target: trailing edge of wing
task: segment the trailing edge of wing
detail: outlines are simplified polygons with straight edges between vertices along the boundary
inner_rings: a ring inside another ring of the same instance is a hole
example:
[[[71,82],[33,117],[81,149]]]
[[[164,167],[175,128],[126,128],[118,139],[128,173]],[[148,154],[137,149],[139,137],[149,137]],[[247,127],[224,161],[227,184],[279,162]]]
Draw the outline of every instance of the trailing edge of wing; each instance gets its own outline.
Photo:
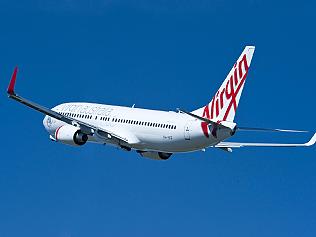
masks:
[[[221,142],[214,146],[214,147],[221,148],[231,148],[250,147],[306,147],[314,145],[316,141],[316,132],[309,141],[305,143],[299,144],[295,144],[277,143],[250,143],[232,142]]]

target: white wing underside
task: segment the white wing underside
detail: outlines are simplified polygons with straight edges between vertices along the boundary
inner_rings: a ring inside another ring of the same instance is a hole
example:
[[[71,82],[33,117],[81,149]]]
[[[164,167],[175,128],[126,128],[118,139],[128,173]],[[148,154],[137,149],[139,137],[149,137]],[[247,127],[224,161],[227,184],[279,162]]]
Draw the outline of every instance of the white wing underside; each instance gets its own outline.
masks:
[[[214,146],[214,147],[219,148],[232,148],[251,147],[306,147],[314,145],[316,141],[316,132],[311,139],[307,142],[306,143],[298,144],[292,143],[294,144],[280,143],[251,143],[233,142],[221,142]]]

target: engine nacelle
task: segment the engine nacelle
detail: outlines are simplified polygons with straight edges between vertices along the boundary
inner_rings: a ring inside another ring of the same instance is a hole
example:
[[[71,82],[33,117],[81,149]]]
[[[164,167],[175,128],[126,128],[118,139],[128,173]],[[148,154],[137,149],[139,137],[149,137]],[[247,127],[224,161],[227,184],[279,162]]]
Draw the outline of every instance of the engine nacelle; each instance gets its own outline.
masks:
[[[159,152],[149,151],[136,151],[143,157],[144,157],[157,160],[165,160],[169,159],[172,154],[172,153]]]
[[[81,132],[79,128],[71,125],[64,125],[66,126],[62,126],[56,129],[55,134],[55,140],[68,145],[78,146],[83,145],[87,142],[89,136]]]

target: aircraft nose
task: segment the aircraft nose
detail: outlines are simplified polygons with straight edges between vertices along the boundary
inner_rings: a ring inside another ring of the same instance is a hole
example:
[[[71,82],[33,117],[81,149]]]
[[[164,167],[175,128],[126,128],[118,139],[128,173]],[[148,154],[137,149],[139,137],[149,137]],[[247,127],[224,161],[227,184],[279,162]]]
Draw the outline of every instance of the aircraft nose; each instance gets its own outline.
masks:
[[[54,119],[50,117],[51,116],[46,115],[43,120],[43,124],[45,129],[51,134],[54,133],[54,126],[53,126],[54,124],[52,123],[56,122],[52,120]]]
[[[44,126],[46,130],[48,130],[47,123],[48,116],[46,114],[43,120],[43,126]]]

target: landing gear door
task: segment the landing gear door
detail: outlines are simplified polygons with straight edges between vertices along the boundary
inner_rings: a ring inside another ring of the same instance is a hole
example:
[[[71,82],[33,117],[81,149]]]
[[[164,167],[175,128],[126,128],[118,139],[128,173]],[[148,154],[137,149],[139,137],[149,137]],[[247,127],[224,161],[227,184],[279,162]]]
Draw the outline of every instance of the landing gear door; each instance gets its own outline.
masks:
[[[190,140],[191,138],[190,124],[189,123],[185,125],[184,130],[184,139],[186,140]]]

